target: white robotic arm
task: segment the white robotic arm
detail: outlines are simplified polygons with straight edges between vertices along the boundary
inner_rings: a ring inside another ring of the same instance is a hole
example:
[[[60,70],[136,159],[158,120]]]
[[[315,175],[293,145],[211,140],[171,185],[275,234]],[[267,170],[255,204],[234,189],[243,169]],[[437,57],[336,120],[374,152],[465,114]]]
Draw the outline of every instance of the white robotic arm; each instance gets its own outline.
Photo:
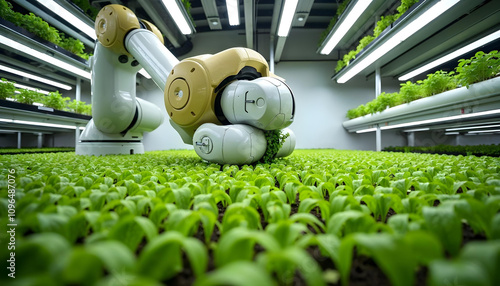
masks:
[[[295,109],[293,94],[285,83],[270,73],[265,59],[255,51],[243,48],[233,48],[214,55],[203,55],[178,61],[163,44],[161,34],[150,22],[138,20],[132,11],[120,5],[108,5],[101,10],[96,19],[96,31],[98,38],[92,62],[92,90],[93,118],[82,135],[76,149],[77,154],[96,155],[140,153],[144,152],[141,141],[143,132],[155,130],[163,121],[162,111],[158,107],[135,96],[136,74],[142,67],[149,73],[156,84],[165,93],[165,105],[171,124],[186,144],[193,144],[198,155],[206,160],[223,164],[248,164],[258,161],[264,155],[267,146],[265,130],[282,130],[292,123]],[[276,156],[286,156],[293,152],[296,140],[290,129],[281,132],[290,134]]]

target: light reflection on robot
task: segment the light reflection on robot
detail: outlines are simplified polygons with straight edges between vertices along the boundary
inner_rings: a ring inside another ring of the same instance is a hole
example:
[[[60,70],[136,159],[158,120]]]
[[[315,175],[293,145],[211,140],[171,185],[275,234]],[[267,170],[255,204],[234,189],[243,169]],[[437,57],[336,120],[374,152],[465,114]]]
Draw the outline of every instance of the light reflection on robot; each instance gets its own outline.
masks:
[[[188,58],[179,62],[164,45],[162,35],[155,26],[145,20],[138,20],[132,11],[122,5],[108,5],[101,10],[96,19],[95,28],[98,40],[91,62],[92,72],[91,90],[92,94],[93,117],[82,134],[75,153],[85,155],[97,155],[143,153],[142,134],[156,129],[163,121],[163,111],[155,105],[136,97],[136,74],[142,67],[148,72],[157,86],[164,91],[165,106],[172,125],[186,144],[193,144],[196,152],[202,159],[222,164],[248,164],[258,161],[264,154],[267,146],[264,130],[277,130],[290,134],[277,156],[284,157],[292,153],[295,146],[295,137],[292,131],[286,127],[292,123],[295,110],[294,98],[290,89],[281,79],[270,73],[266,60],[257,52],[244,48],[232,48],[213,55],[204,55]]]

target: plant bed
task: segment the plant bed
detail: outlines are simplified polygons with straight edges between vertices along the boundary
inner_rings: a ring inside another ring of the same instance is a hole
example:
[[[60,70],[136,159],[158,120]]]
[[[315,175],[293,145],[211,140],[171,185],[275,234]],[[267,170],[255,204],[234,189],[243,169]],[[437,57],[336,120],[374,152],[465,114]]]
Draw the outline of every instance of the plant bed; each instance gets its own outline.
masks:
[[[490,144],[492,145],[470,145],[462,146],[440,145],[425,147],[420,147],[400,146],[392,147],[392,146],[384,148],[383,151],[394,152],[402,152],[423,153],[434,154],[457,155],[461,155],[466,156],[470,155],[479,156],[485,156],[500,157],[500,145]]]
[[[10,269],[3,266],[0,281],[46,285],[95,285],[112,284],[163,285],[444,285],[450,281],[463,285],[497,285],[500,278],[496,272],[500,250],[500,158],[358,151],[316,150],[297,150],[290,156],[272,163],[239,166],[210,164],[200,160],[193,151],[157,151],[140,155],[95,157],[79,156],[72,153],[4,155],[0,163],[0,226],[15,231],[15,251],[2,246],[0,253],[3,262],[14,256],[16,280],[9,280]]]
[[[72,147],[47,147],[45,148],[0,148],[0,155],[10,155],[23,154],[44,153],[48,153],[69,152],[74,152],[76,148]]]

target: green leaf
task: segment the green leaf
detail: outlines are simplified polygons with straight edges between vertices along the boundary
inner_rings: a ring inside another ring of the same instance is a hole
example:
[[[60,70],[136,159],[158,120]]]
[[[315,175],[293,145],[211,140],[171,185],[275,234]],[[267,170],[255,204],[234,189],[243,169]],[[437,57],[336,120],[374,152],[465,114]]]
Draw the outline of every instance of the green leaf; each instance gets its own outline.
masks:
[[[426,223],[426,227],[440,240],[443,246],[448,252],[450,254],[454,256],[458,254],[462,241],[462,226],[460,220],[456,215],[453,208],[449,207],[424,207],[422,210],[423,216]]]
[[[108,236],[109,238],[118,240],[124,243],[131,251],[135,251],[140,243],[145,236],[149,242],[150,241],[153,240],[158,234],[157,230],[154,224],[147,218],[139,216],[130,216],[120,219],[110,230]]]
[[[117,241],[102,241],[85,245],[85,248],[89,254],[90,253],[98,257],[102,261],[104,265],[106,270],[113,274],[117,274],[130,271],[134,268],[135,264],[135,258],[132,252],[123,244]]]
[[[175,231],[166,232],[158,236],[149,243],[146,246],[139,257],[137,269],[138,273],[144,276],[154,278],[160,280],[164,280],[172,277],[183,269],[182,257],[181,250],[184,250],[189,260],[190,264],[195,276],[200,277],[206,270],[208,262],[208,254],[206,249],[200,241],[194,238],[186,237]]]
[[[263,267],[247,261],[237,261],[218,268],[204,277],[197,279],[194,285],[199,286],[233,285],[236,286],[252,286],[256,285],[263,286],[271,286],[276,285],[271,277]]]

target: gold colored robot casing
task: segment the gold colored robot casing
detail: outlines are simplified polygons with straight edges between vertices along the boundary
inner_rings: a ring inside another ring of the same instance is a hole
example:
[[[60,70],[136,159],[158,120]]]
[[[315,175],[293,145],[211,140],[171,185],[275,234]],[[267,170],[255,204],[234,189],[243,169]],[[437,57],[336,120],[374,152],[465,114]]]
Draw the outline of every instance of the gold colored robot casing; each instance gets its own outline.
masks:
[[[178,125],[189,134],[193,135],[196,129],[204,123],[210,123],[221,124],[217,118],[214,108],[215,99],[217,95],[215,90],[225,79],[238,74],[245,67],[252,67],[264,77],[269,76],[269,67],[264,57],[254,50],[243,48],[232,48],[213,55],[204,55],[188,58],[182,61],[173,68],[167,80],[164,96],[165,104],[168,113],[172,121]]]
[[[118,4],[110,4],[102,8],[97,15],[95,22],[95,29],[97,38],[102,45],[117,54],[130,56],[124,44],[125,38],[128,32],[135,29],[140,29],[141,27],[139,20],[133,11],[126,7]],[[144,20],[140,20],[147,30],[151,31],[158,37],[162,44],[164,44],[163,36],[157,27],[148,21]]]

